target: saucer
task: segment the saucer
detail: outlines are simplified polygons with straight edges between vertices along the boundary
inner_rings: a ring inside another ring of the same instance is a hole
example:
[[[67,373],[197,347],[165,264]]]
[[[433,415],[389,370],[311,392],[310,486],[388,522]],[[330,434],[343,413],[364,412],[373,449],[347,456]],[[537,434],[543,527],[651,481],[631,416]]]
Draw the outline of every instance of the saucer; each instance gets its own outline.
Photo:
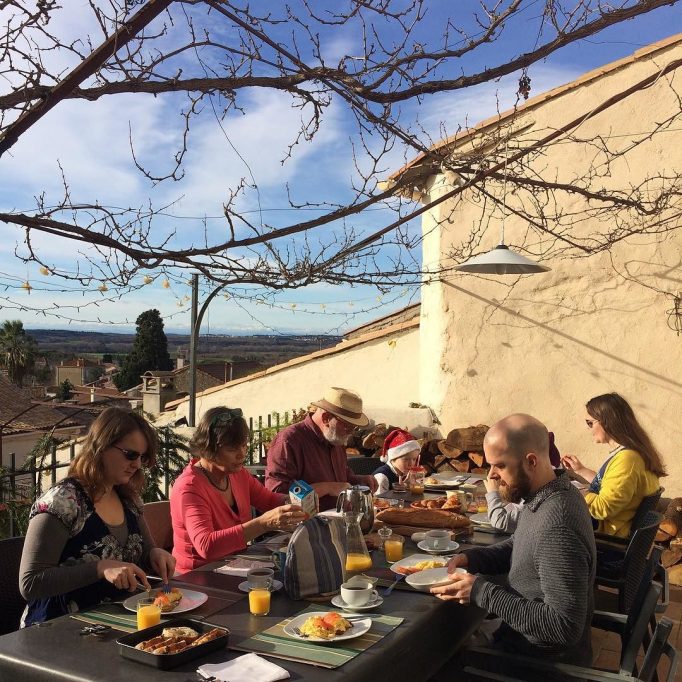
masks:
[[[459,548],[459,543],[453,541],[449,541],[448,546],[444,548],[440,549],[433,549],[428,547],[425,540],[424,540],[417,544],[418,548],[430,554],[447,554],[452,553]]]
[[[283,583],[281,581],[274,579],[272,586],[271,591],[278,591],[283,587]],[[244,592],[249,592],[248,581],[243,581],[238,585],[238,589]]]
[[[339,594],[331,599],[332,606],[333,605],[344,610],[356,612],[374,609],[380,606],[384,601],[382,597],[380,596],[375,600],[369,602],[362,606],[353,606],[346,603]]]

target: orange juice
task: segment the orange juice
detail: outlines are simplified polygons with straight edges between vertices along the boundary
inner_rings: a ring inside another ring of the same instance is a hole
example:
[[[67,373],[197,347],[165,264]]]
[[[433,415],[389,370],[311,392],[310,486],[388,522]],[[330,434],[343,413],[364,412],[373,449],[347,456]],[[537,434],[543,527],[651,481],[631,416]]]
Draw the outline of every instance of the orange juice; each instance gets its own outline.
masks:
[[[256,615],[268,615],[270,608],[271,594],[269,590],[257,588],[249,590],[249,606],[251,614]]]
[[[393,540],[389,538],[384,542],[384,548],[387,562],[393,562],[401,560],[403,557],[403,541]]]
[[[480,513],[487,513],[488,509],[487,505],[479,505],[477,508],[477,512]]]
[[[369,555],[361,553],[349,553],[346,558],[345,568],[346,572],[355,573],[364,571],[372,567],[372,561]]]
[[[410,485],[409,492],[414,495],[419,495],[423,494],[425,489],[424,485],[414,484],[415,485]]]
[[[160,623],[161,610],[160,607],[152,605],[145,605],[139,607],[137,610],[137,629],[140,630],[151,627]]]

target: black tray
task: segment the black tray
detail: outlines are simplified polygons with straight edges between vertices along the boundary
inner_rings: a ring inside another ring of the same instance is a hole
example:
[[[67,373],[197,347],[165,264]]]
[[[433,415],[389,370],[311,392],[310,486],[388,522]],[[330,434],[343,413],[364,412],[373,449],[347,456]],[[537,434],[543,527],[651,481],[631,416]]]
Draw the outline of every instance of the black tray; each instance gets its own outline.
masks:
[[[229,631],[225,628],[218,628],[225,631],[225,635],[195,647],[190,647],[178,653],[172,654],[156,654],[136,649],[135,646],[141,642],[148,640],[160,635],[165,628],[172,627],[190,627],[201,635],[216,627],[212,624],[187,618],[181,618],[168,621],[146,629],[125,635],[117,639],[120,655],[133,661],[165,670],[173,668],[197,658],[226,647],[229,639]]]

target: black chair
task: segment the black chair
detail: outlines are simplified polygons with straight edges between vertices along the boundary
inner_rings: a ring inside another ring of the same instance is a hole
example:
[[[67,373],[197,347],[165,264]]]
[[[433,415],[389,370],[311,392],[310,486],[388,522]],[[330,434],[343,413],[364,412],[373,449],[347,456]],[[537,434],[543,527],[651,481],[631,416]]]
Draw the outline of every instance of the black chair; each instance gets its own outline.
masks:
[[[351,457],[347,459],[347,463],[351,470],[357,475],[371,475],[383,464],[379,459],[372,457],[359,457]]]
[[[19,629],[21,617],[26,604],[19,590],[19,571],[24,542],[24,536],[0,540],[0,636]]]
[[[665,489],[660,486],[657,492],[651,495],[643,498],[634,515],[631,523],[630,534],[628,538],[617,538],[611,535],[595,532],[595,539],[597,543],[604,541],[621,545],[624,553],[628,543],[635,531],[644,525],[646,515],[651,511],[657,511],[658,504]]]
[[[661,619],[650,642],[645,642],[650,618],[654,611],[659,598],[661,589],[659,585],[642,583],[637,594],[636,607],[627,615],[596,612],[592,624],[596,627],[616,632],[620,635],[622,645],[618,671],[606,671],[560,663],[553,663],[523,656],[519,656],[493,649],[476,647],[472,650],[503,663],[508,670],[513,668],[537,675],[544,675],[547,679],[578,680],[593,680],[597,682],[617,681],[628,682],[651,682],[655,677],[657,665],[663,655],[669,659],[669,667],[665,682],[674,681],[678,663],[678,653],[667,641],[674,623],[666,618]],[[467,674],[481,680],[496,680],[500,682],[520,682],[513,674],[492,672],[473,666],[467,666],[463,669]],[[636,660],[641,647],[645,646],[645,656],[638,673]]]
[[[641,525],[633,533],[628,541],[622,560],[613,563],[612,569],[607,565],[603,565],[598,571],[595,582],[597,588],[608,588],[617,592],[617,611],[622,614],[628,613],[632,606],[637,591],[647,571],[654,571],[649,561],[658,527],[663,518],[660,513],[653,511],[648,511],[642,519]],[[622,542],[613,543],[600,540],[598,544],[598,549],[622,549]],[[600,595],[597,591],[596,596],[599,605]]]

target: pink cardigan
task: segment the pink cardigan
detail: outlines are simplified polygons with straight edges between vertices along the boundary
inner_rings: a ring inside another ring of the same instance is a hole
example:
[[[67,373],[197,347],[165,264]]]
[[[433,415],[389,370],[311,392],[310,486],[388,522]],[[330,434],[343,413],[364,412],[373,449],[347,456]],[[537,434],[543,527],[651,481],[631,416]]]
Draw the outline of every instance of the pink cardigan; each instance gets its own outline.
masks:
[[[238,509],[238,515],[231,509],[217,489],[212,486],[202,472],[195,470],[192,465],[199,461],[193,458],[177,479],[171,491],[170,504],[173,533],[173,555],[177,560],[176,573],[184,573],[205,564],[222,558],[246,547],[246,541],[241,524],[252,518],[251,506],[262,512],[287,503],[287,496],[270,492],[245,469],[229,475],[231,489]]]

